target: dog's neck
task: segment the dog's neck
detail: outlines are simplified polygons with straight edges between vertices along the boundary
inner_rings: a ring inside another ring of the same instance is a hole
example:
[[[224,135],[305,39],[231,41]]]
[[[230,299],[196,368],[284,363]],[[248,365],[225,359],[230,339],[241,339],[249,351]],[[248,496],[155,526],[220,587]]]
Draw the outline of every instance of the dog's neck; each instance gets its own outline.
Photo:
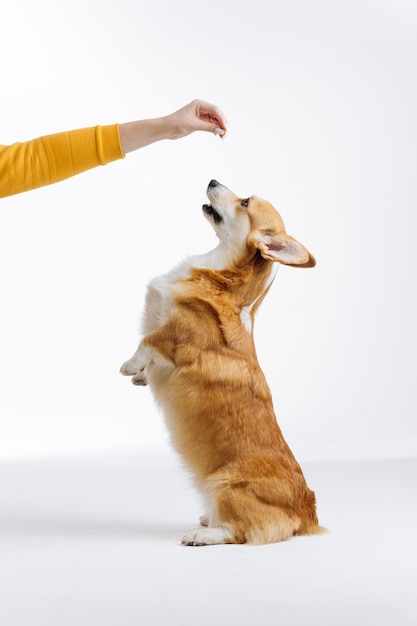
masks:
[[[196,296],[195,284],[198,284],[197,297],[211,304],[217,311],[220,307],[219,300],[219,293],[221,293],[221,315],[234,316],[239,317],[248,332],[251,333],[253,329],[253,322],[256,311],[266,295],[274,279],[278,264],[267,260],[263,259],[259,252],[254,252],[251,258],[247,258],[231,268],[220,267],[218,256],[209,254],[193,258],[193,266],[185,281],[181,281],[181,287],[182,297]],[[216,263],[210,262],[214,259]]]
[[[252,302],[245,306],[243,306],[240,315],[241,320],[245,327],[247,331],[251,333],[253,331],[253,327],[254,317],[256,312],[263,300],[267,294],[272,283],[276,275],[278,268],[278,263],[270,263],[269,277],[267,279],[261,292]]]

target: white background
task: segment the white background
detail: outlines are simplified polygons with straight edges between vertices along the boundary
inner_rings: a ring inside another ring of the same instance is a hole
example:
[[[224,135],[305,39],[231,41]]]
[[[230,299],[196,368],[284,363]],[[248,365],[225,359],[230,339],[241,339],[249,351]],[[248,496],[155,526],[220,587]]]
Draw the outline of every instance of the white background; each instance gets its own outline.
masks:
[[[165,115],[197,96],[220,105],[230,120],[226,141],[204,134],[150,146],[122,160],[59,184],[2,200],[0,207],[0,459],[154,450],[167,444],[163,422],[147,389],[136,389],[118,374],[119,365],[136,349],[140,314],[147,282],[189,254],[215,246],[215,237],[200,213],[208,181],[215,177],[241,195],[257,194],[270,200],[282,212],[288,231],[310,249],[319,262],[313,271],[282,268],[259,314],[256,329],[257,355],[270,383],[281,428],[300,459],[405,456],[416,453],[416,267],[415,258],[417,136],[417,13],[414,3],[403,0],[354,0],[343,2],[296,0],[224,2],[171,1],[65,2],[16,0],[1,3],[0,143],[7,144],[71,128]]]

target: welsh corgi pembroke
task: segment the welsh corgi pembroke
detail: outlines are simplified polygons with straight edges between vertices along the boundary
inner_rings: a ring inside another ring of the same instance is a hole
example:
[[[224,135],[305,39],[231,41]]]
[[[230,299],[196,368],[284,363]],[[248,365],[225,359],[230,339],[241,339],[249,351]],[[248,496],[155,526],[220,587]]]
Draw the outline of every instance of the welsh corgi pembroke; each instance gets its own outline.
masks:
[[[189,546],[220,544],[264,544],[281,541],[296,535],[324,533],[318,522],[314,493],[309,489],[300,467],[283,437],[275,416],[270,391],[257,359],[253,336],[254,316],[272,283],[278,263],[296,267],[309,268],[315,266],[315,260],[305,247],[286,233],[282,218],[272,205],[256,196],[241,198],[214,179],[206,188],[209,203],[202,206],[203,213],[213,227],[219,240],[217,247],[205,254],[190,257],[167,274],[153,279],[148,286],[143,323],[144,336],[132,358],[123,364],[120,371],[138,385],[149,384],[158,404],[162,407],[173,444],[192,474],[205,499],[208,513],[200,518],[200,528],[183,535],[182,544]]]

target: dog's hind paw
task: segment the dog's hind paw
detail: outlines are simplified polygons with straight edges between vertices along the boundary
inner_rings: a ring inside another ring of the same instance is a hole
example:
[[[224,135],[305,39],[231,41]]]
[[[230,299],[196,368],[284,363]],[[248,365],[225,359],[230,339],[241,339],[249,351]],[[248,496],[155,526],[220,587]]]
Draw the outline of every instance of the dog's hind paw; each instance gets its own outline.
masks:
[[[234,543],[232,533],[227,529],[223,527],[217,527],[215,528],[205,528],[189,532],[182,537],[181,545],[192,546],[197,546],[214,545],[228,543]]]

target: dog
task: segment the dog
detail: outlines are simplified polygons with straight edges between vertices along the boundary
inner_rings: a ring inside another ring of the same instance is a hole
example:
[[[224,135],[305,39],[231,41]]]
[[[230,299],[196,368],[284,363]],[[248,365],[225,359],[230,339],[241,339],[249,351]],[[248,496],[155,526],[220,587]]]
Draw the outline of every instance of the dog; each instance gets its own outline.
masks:
[[[203,213],[213,227],[219,240],[216,248],[203,255],[191,256],[170,272],[151,281],[148,287],[143,322],[144,336],[132,358],[123,364],[120,371],[138,385],[149,384],[157,402],[162,407],[173,445],[191,471],[196,485],[205,497],[208,513],[200,518],[200,528],[183,535],[182,544],[189,546],[220,544],[266,544],[285,540],[295,535],[318,534],[325,531],[318,522],[314,492],[309,489],[301,469],[284,439],[275,417],[271,393],[257,359],[253,337],[254,315],[270,288],[278,264],[302,268],[315,267],[315,259],[302,244],[287,234],[281,216],[270,203],[257,197],[240,198],[224,185],[212,179],[207,188],[209,203],[202,206]]]

